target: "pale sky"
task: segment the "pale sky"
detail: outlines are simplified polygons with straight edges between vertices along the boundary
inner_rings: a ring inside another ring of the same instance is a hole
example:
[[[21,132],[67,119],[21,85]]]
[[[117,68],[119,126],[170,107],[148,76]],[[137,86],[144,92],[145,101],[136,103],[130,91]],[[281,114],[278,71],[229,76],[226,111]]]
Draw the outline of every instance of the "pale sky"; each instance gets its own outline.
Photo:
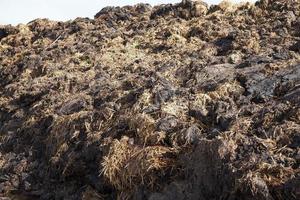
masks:
[[[37,18],[48,18],[52,20],[66,21],[67,20],[74,19],[77,17],[86,17],[93,18],[93,16],[105,6],[116,6],[133,5],[139,3],[148,3],[152,5],[172,3],[177,3],[182,0],[0,0],[0,24],[11,24],[15,25],[19,23],[27,23]],[[206,0],[204,1],[210,4],[216,4],[220,2],[220,0]],[[240,2],[240,0],[230,0],[233,2]]]

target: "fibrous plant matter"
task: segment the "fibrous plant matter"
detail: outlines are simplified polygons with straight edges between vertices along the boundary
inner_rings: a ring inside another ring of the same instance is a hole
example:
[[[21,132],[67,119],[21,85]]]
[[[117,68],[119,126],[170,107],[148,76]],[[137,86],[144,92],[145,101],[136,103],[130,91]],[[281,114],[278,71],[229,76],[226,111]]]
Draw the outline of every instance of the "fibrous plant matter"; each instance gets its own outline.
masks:
[[[267,200],[300,199],[300,2],[296,0],[260,0],[254,4],[246,3],[237,5],[226,2],[210,7],[203,2],[185,0],[180,3],[152,7],[146,3],[133,6],[104,8],[93,19],[81,18],[65,22],[57,22],[39,18],[25,25],[0,27],[0,199],[138,199],[163,200],[174,199],[183,200],[206,199],[254,199]]]

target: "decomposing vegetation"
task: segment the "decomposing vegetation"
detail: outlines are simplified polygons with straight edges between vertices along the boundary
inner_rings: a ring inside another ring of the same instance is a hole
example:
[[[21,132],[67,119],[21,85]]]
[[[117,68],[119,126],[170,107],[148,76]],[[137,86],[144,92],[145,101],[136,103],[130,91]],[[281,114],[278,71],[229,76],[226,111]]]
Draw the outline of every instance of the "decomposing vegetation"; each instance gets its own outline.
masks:
[[[186,0],[176,4],[169,4],[152,7],[148,4],[120,7],[106,7],[96,14],[94,19],[80,18],[65,22],[58,22],[45,19],[37,19],[25,25],[4,25],[0,27],[0,199],[138,199],[161,200],[176,199],[180,200],[209,199],[258,199],[269,200],[300,199],[300,21],[300,2],[296,0],[261,0],[255,3],[231,4],[227,2],[211,6],[199,1]]]

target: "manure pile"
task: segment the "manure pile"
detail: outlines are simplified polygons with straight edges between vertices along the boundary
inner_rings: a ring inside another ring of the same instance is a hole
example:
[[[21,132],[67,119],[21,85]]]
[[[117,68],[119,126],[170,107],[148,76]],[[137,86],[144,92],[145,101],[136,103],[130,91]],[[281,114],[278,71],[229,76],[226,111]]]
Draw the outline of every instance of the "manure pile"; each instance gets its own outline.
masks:
[[[45,19],[37,19],[25,25],[11,26],[0,26],[0,200],[44,199],[95,200],[99,199],[168,200],[237,200],[241,199],[272,200],[300,200],[300,0],[261,0],[254,4],[249,3],[234,5],[226,2],[210,7],[203,2],[186,0],[176,4],[169,4],[152,7],[146,4],[122,7],[106,7],[96,14],[94,19],[80,18],[65,22],[58,22]]]

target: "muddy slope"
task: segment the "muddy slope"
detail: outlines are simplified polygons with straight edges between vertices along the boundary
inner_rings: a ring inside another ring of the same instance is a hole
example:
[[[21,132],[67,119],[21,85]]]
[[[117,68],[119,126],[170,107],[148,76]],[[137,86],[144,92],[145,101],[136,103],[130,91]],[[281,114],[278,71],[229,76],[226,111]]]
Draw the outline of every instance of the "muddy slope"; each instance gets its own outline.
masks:
[[[25,25],[0,27],[0,199],[116,199],[183,200],[248,199],[267,200],[300,199],[300,2],[296,0],[262,0],[255,4],[232,5],[226,2],[209,7],[203,2],[186,0],[181,3],[154,7],[144,4],[134,6],[105,8],[95,15],[94,19],[79,18],[66,22],[57,22],[44,19],[37,19]]]

